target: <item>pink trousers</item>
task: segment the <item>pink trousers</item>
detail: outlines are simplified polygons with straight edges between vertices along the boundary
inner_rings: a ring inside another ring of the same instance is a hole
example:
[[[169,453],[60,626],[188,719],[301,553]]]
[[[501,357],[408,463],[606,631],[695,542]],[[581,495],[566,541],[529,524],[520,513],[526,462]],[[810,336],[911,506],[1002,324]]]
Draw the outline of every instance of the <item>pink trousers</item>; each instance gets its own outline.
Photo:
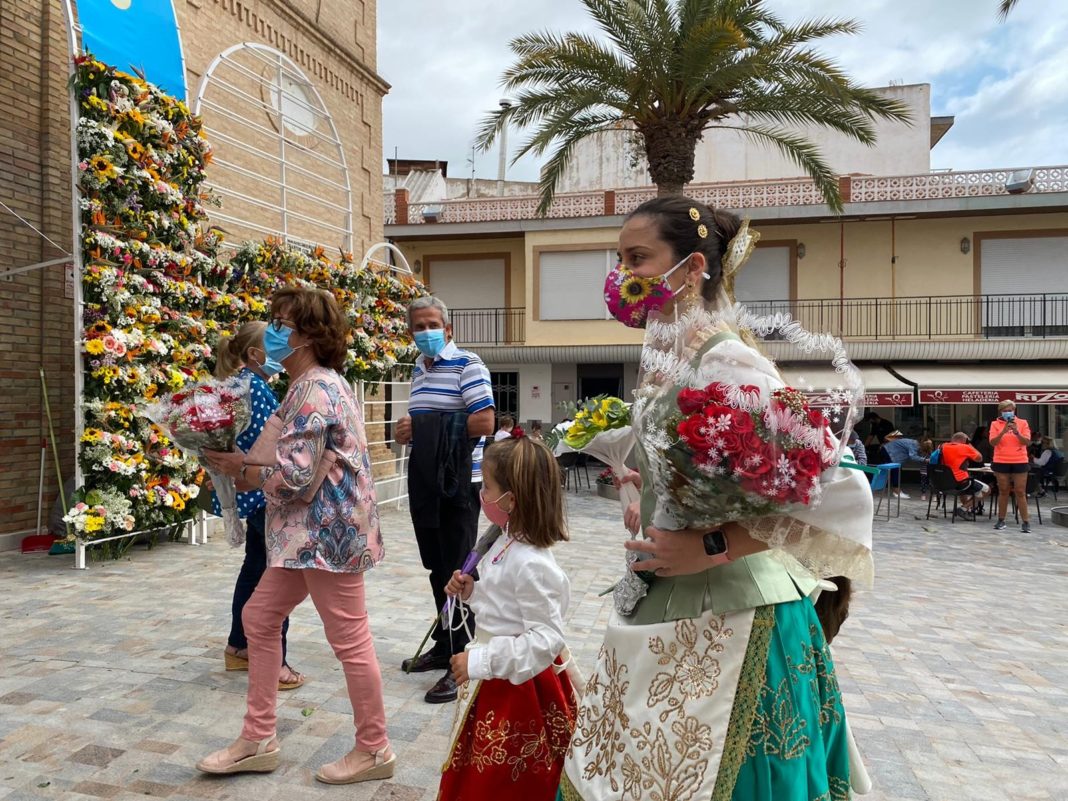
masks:
[[[374,752],[388,745],[381,675],[366,611],[364,574],[336,573],[315,569],[290,569],[270,567],[264,573],[243,611],[242,619],[248,642],[249,680],[247,707],[241,738],[256,741],[275,735],[278,686],[278,666],[281,662],[281,629],[283,621],[309,594],[323,623],[327,640],[343,667],[357,731],[356,744],[360,751]]]

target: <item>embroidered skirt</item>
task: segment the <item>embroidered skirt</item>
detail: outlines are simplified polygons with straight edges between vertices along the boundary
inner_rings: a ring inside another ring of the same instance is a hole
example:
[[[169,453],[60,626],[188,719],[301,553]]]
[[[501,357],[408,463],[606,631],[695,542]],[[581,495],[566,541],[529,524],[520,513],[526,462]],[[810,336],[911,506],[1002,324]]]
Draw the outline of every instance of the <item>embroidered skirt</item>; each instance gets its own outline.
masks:
[[[458,699],[450,756],[443,766],[438,801],[479,801],[504,797],[509,801],[554,801],[560,782],[561,770],[575,724],[578,703],[570,680],[565,672],[557,673],[554,665],[520,686],[498,679],[467,682],[461,689]]]
[[[614,619],[608,630],[595,673],[587,684],[558,797],[564,801],[632,801],[655,798],[683,801],[847,801],[850,796],[849,742],[840,693],[829,650],[810,600],[800,600],[724,614],[707,613],[697,618],[636,627]]]

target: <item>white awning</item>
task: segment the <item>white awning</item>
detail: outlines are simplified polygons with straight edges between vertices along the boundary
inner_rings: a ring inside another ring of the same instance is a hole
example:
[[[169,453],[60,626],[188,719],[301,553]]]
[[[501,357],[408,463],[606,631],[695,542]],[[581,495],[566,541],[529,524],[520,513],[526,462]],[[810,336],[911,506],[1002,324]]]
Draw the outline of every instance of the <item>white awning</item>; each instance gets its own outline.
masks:
[[[911,407],[914,402],[913,388],[890,373],[884,368],[876,366],[858,366],[865,389],[864,407]],[[779,366],[787,384],[806,393],[813,405],[830,405],[830,400],[825,404],[820,403],[831,391],[843,387],[843,378],[828,364],[795,364]]]
[[[918,384],[919,403],[944,404],[996,404],[1003,400],[1011,400],[1020,404],[1068,404],[1068,363],[1062,362],[991,365],[934,364],[916,365],[902,364],[895,367],[899,374]]]

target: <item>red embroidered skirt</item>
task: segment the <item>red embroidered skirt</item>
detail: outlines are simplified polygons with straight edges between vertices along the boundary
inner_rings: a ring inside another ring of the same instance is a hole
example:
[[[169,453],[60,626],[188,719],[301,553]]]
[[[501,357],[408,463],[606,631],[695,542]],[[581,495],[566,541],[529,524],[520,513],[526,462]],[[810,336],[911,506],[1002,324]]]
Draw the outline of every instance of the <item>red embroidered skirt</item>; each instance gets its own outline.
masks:
[[[577,705],[571,682],[565,673],[557,674],[550,668],[517,687],[506,680],[494,679],[468,683],[461,689],[450,757],[444,766],[438,797],[439,801],[484,801],[497,798],[497,793],[506,792],[508,801],[555,801],[563,763],[575,724]]]

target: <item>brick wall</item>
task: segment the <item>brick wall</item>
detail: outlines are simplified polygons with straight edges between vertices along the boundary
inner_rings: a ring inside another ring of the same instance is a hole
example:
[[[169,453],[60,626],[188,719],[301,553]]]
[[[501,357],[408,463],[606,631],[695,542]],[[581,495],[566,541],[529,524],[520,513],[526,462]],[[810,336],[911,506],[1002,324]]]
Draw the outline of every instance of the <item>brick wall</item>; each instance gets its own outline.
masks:
[[[191,96],[212,60],[229,46],[248,41],[262,42],[286,53],[317,88],[338,129],[351,182],[354,238],[352,249],[358,258],[370,244],[382,240],[381,113],[386,84],[375,74],[375,15],[374,0],[175,0],[183,41]],[[3,0],[0,4],[0,125],[0,198],[62,247],[60,252],[0,208],[0,271],[60,256],[72,248],[70,129],[67,83],[69,50],[63,3],[34,0]],[[63,267],[54,267],[0,280],[0,548],[13,546],[35,523],[40,441],[46,433],[38,370],[45,367],[65,475],[74,472],[74,306],[66,293]],[[51,455],[46,468],[46,515],[57,492]]]
[[[0,271],[60,257],[72,248],[70,125],[66,86],[68,49],[65,16],[60,3],[31,0],[6,0],[0,4],[0,107],[6,111],[0,116],[0,199],[62,247],[58,249],[0,207]],[[74,402],[72,301],[65,294],[64,266],[54,266],[0,280],[0,548],[11,547],[35,526],[41,438],[47,434],[39,375],[40,367],[45,369],[63,468],[67,476],[73,471],[74,450],[72,440]],[[46,464],[45,519],[58,490],[51,453]]]

